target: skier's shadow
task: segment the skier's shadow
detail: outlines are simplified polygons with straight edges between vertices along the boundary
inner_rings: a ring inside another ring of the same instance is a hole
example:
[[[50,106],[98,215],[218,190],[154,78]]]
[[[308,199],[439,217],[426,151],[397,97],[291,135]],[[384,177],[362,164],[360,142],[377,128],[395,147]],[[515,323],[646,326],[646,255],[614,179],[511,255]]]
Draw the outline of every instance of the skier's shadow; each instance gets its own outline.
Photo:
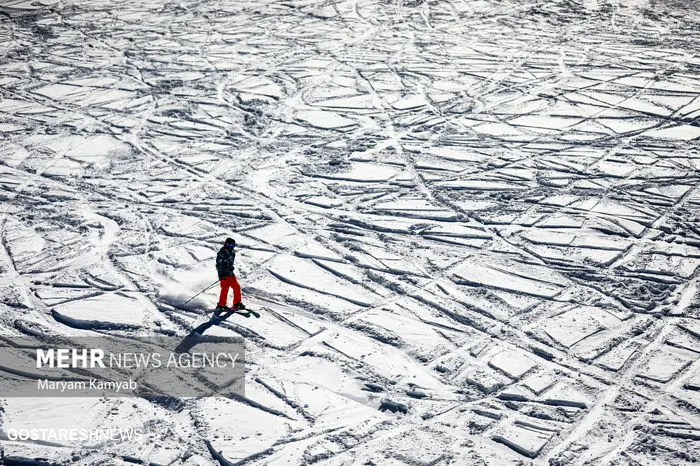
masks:
[[[215,315],[208,321],[201,324],[190,332],[178,345],[175,349],[175,352],[180,353],[186,353],[197,344],[202,342],[203,338],[203,333],[214,325],[218,325],[230,317],[235,312],[226,312],[219,315]]]

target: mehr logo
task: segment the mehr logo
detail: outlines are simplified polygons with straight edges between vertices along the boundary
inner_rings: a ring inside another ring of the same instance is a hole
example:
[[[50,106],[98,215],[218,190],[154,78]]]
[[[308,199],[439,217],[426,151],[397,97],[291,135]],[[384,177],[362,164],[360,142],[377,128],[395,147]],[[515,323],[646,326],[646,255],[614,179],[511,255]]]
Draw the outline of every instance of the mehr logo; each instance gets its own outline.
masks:
[[[0,385],[0,398],[48,396],[150,396],[203,397],[232,393],[245,394],[245,345],[241,336],[181,336],[175,335],[127,336],[110,335],[106,337],[74,337],[54,343],[40,342],[32,337],[16,337],[9,341],[0,338],[0,364],[4,360],[10,361],[18,368],[32,377],[18,377]]]
[[[124,368],[130,369],[149,368],[218,368],[235,367],[240,353],[222,352],[169,353],[166,357],[161,353],[109,353],[109,357],[105,358],[105,351],[98,348],[87,349],[62,348],[58,349],[37,349],[36,356],[36,367],[93,369],[97,367]]]
[[[106,367],[103,360],[105,354],[102,349],[93,349],[87,350],[83,348],[80,352],[76,349],[60,348],[62,349],[49,349],[45,351],[42,349],[37,349],[36,362],[36,367],[41,368],[47,365],[51,368],[94,368],[98,366],[102,368]]]

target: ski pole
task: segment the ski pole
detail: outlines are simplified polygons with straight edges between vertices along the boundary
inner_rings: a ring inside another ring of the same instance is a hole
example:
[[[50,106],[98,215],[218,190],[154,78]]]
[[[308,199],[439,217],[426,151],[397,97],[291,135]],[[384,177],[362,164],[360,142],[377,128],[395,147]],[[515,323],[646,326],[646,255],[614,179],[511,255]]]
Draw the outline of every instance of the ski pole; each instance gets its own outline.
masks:
[[[211,288],[219,282],[218,280],[217,280],[205,288],[189,299],[184,303],[182,304],[184,305],[188,303],[201,294],[205,292]]]

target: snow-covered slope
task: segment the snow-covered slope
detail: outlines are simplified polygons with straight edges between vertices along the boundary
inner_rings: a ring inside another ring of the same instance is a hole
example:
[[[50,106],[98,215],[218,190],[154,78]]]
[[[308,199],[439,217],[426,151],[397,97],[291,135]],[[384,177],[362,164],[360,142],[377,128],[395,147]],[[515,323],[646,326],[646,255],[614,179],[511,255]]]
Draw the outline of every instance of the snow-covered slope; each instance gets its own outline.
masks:
[[[23,335],[44,343],[81,335],[185,335],[218,300],[216,287],[185,306],[183,302],[216,279],[213,259],[225,236],[238,240],[238,272],[247,305],[262,312],[261,319],[234,317],[211,331],[247,338],[246,397],[189,400],[8,398],[0,401],[2,445],[9,464],[22,458],[76,464],[494,464],[687,464],[700,459],[700,274],[700,48],[697,4],[690,1],[320,1],[13,1],[0,7],[0,199],[0,316],[3,338]],[[6,440],[11,429],[145,429],[149,434],[114,442]]]

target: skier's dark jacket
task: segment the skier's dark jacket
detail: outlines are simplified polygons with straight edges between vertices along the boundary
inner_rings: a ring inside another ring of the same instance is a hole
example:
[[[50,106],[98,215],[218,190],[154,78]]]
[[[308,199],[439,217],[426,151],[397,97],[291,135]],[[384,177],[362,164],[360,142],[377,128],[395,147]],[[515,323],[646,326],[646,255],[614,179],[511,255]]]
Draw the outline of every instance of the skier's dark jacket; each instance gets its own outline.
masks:
[[[216,268],[218,273],[219,279],[223,279],[230,276],[234,276],[234,270],[235,252],[234,248],[223,246],[217,254],[216,263]]]

